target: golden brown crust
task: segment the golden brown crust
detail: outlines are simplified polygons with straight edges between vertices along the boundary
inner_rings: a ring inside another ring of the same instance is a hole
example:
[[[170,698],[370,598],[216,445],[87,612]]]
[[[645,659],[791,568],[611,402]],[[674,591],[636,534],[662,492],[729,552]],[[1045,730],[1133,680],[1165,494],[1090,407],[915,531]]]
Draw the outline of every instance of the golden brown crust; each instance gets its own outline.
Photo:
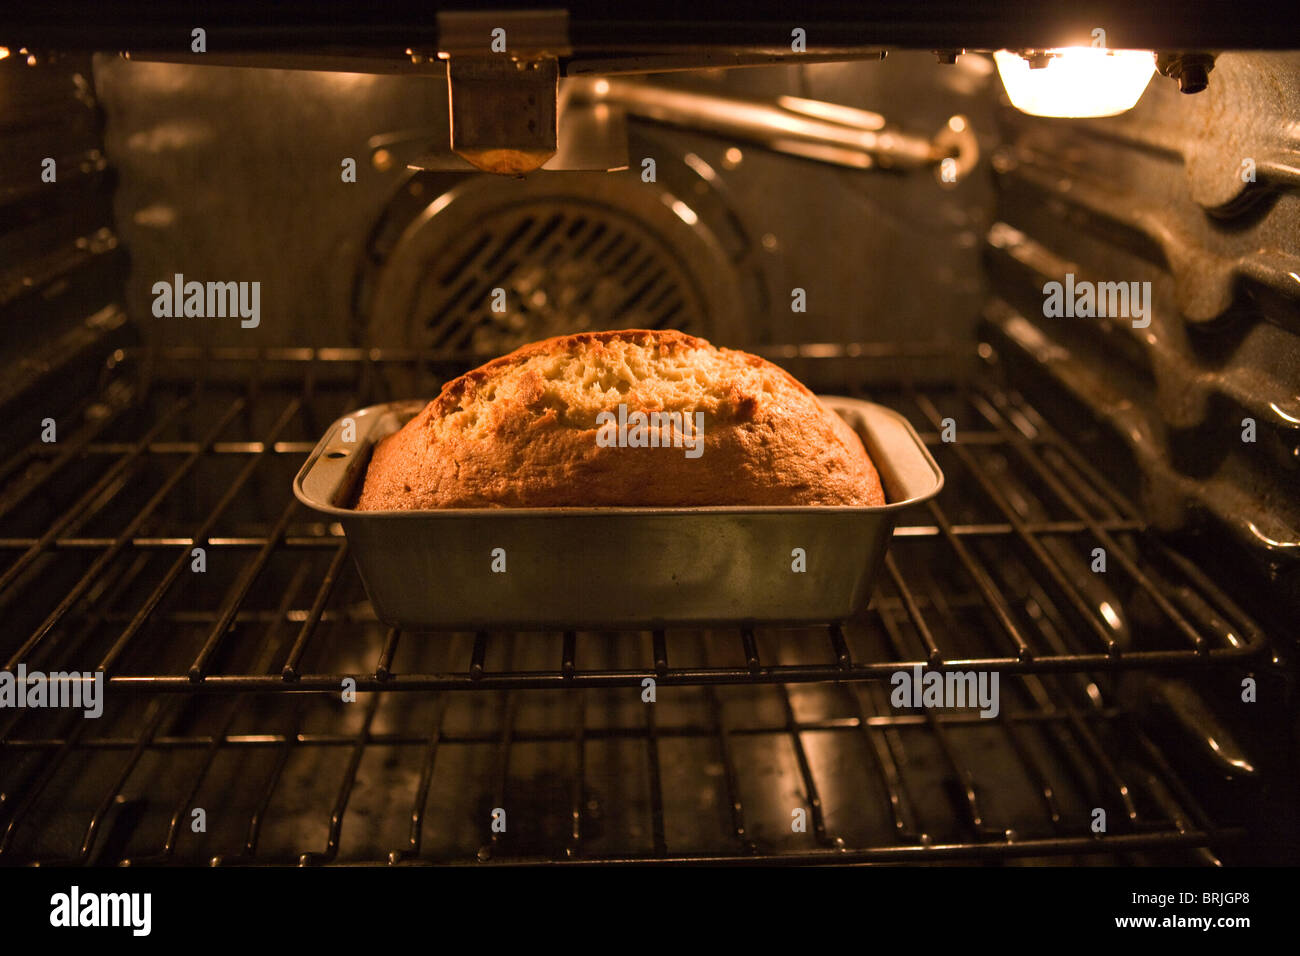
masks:
[[[361,510],[423,510],[454,507],[699,506],[712,505],[881,505],[885,500],[880,481],[859,439],[838,416],[824,407],[809,390],[778,366],[745,352],[715,348],[705,340],[676,331],[626,330],[560,336],[528,345],[452,380],[416,417],[375,447],[357,508]],[[597,442],[599,413],[616,412],[620,402],[631,412],[703,413],[703,451],[689,458],[684,447],[601,447]]]

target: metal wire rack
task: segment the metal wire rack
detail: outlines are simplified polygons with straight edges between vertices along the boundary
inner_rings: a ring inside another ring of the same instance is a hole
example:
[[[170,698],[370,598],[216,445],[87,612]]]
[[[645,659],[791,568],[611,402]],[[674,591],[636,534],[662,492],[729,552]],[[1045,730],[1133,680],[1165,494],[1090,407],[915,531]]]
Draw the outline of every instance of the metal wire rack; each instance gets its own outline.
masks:
[[[99,388],[59,422],[59,442],[34,441],[0,466],[0,605],[4,670],[103,671],[108,683],[102,720],[57,711],[0,711],[0,862],[67,862],[884,861],[1197,854],[1201,860],[1241,832],[1213,824],[1126,703],[1153,673],[1244,664],[1268,645],[1258,626],[1189,561],[1151,536],[1136,509],[1022,399],[991,384],[898,388],[871,394],[912,418],[949,478],[942,497],[903,515],[873,605],[861,619],[810,627],[629,633],[402,634],[375,621],[339,530],[298,507],[289,480],[325,425],[352,407],[429,391],[474,356],[348,350],[171,350],[116,353]],[[914,667],[997,671],[1004,683],[997,717],[892,707],[888,677]],[[836,361],[848,393],[861,395],[855,368],[891,352],[868,344],[774,349],[790,365]],[[1091,832],[1092,809],[1110,808],[1107,836]],[[1108,571],[1094,572],[1095,548],[1104,550]],[[493,810],[509,820],[503,833],[491,829]],[[655,707],[643,702],[647,680],[655,683]],[[341,701],[346,680],[358,703]]]

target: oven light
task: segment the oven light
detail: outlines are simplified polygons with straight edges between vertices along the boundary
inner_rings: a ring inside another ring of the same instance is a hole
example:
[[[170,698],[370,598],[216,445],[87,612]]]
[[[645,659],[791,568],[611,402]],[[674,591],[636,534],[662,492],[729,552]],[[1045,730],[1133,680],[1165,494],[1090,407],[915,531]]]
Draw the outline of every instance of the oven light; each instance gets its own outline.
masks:
[[[1096,117],[1116,115],[1133,107],[1141,96],[1155,70],[1155,57],[1151,51],[1114,50],[1092,47],[1071,47],[1047,51],[1046,64],[1036,69],[1020,54],[1005,50],[995,52],[994,58],[1008,96],[1015,107],[1029,115],[1054,117]]]

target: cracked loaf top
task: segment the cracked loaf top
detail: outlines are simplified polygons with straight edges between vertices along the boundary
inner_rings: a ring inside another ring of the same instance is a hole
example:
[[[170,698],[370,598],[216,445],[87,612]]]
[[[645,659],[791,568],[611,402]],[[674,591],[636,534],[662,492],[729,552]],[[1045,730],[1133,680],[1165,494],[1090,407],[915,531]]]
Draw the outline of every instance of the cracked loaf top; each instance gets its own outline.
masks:
[[[491,507],[794,505],[881,505],[886,503],[880,480],[859,438],[847,424],[783,369],[750,353],[711,346],[706,340],[671,330],[626,330],[568,335],[529,344],[450,381],[418,415],[375,447],[357,507],[364,511]]]

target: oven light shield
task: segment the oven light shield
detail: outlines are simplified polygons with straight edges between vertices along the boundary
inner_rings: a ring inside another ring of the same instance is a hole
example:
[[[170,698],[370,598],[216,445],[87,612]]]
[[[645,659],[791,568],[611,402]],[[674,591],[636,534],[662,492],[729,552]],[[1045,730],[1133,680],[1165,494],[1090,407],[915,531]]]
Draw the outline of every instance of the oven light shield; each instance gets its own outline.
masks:
[[[994,58],[1005,89],[1013,105],[1022,112],[1033,116],[1078,118],[1113,116],[1131,109],[1141,97],[1155,71],[1155,54],[1149,51],[1131,50],[1113,50],[1097,47],[1071,47],[1048,50],[1046,65],[1035,69],[1026,58],[1015,52],[1004,50],[994,52]]]

